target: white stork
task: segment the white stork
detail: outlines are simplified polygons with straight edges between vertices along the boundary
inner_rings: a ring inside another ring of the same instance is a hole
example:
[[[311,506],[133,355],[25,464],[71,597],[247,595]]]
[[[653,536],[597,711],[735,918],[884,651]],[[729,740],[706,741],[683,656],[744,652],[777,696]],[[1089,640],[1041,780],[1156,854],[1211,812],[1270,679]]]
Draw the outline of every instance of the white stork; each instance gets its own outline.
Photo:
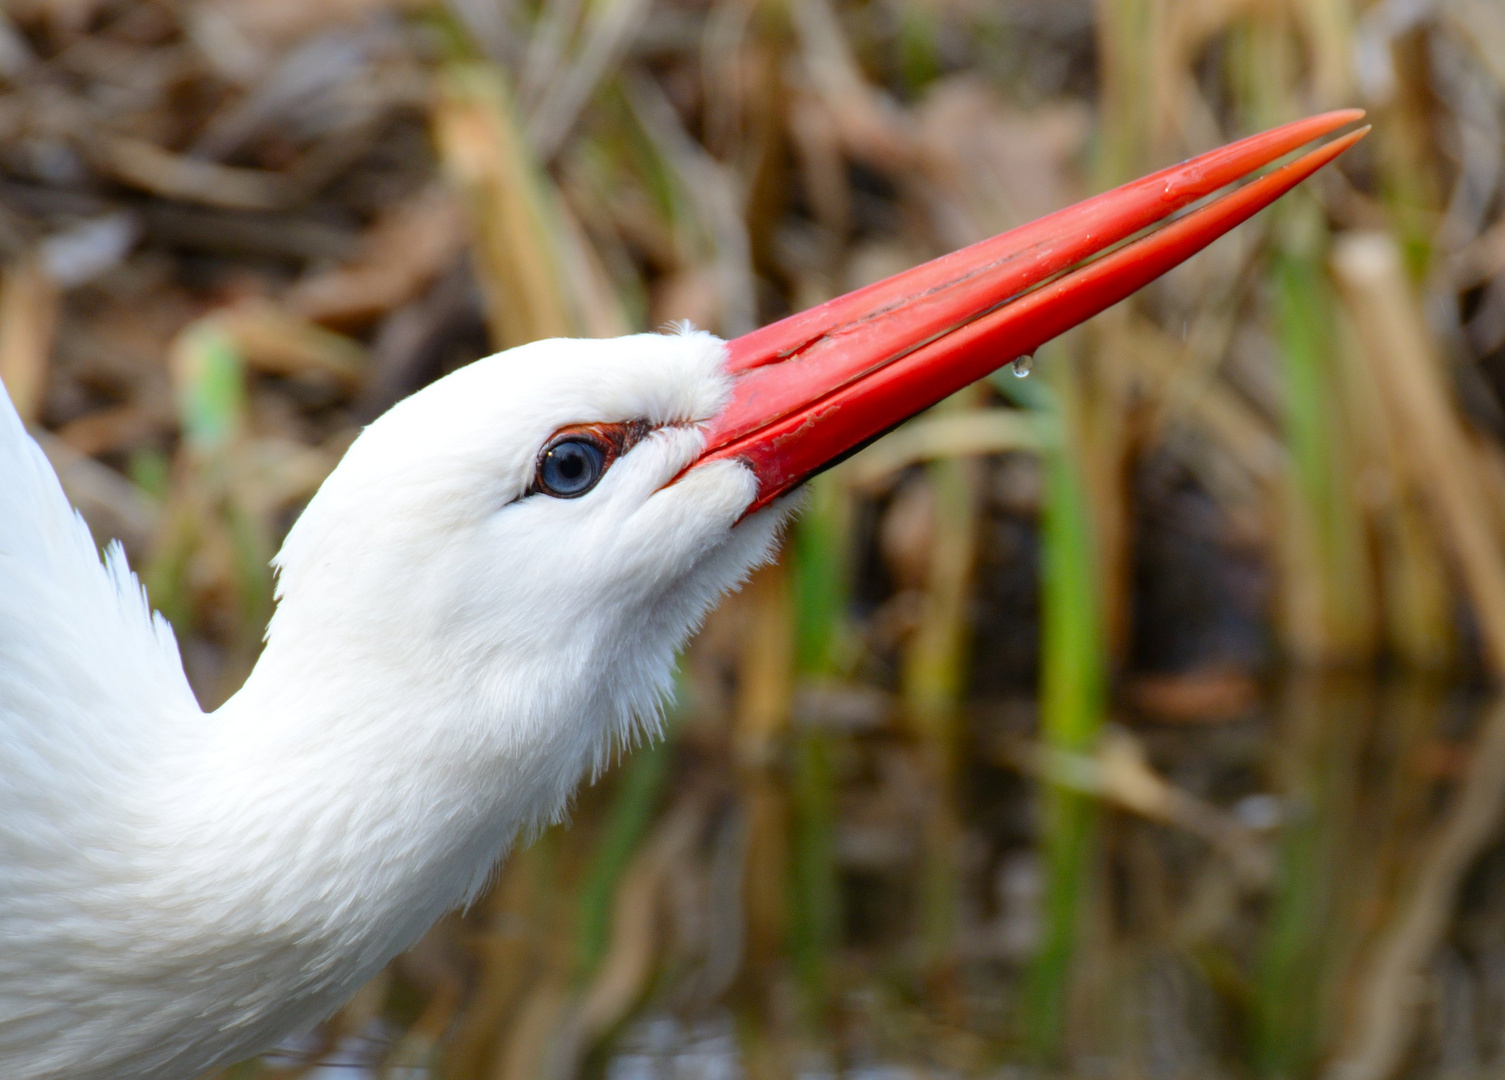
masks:
[[[727,343],[701,332],[533,343],[474,363],[403,401],[364,430],[293,527],[276,559],[278,603],[261,657],[241,690],[210,715],[194,702],[168,625],[151,612],[117,545],[102,560],[47,463],[0,392],[0,1076],[10,1080],[185,1080],[261,1051],[327,1015],[443,914],[474,897],[517,836],[559,817],[579,780],[639,731],[653,732],[676,652],[716,599],[770,555],[794,486],[913,414],[1127,295],[1273,200],[1363,135],[1355,131],[1125,246],[1120,242],[1359,116],[1353,111],[1324,115],[1250,138]]]

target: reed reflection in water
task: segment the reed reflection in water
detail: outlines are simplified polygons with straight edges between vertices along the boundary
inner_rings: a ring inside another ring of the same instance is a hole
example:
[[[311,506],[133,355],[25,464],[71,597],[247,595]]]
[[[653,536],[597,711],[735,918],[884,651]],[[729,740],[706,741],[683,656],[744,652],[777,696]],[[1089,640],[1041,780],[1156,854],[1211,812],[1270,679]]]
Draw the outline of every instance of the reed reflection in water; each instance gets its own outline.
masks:
[[[834,860],[843,922],[829,958],[829,997],[818,1016],[807,1013],[793,960],[748,956],[749,899],[766,892],[749,882],[749,799],[796,800],[794,764],[774,762],[753,792],[714,746],[725,725],[703,699],[680,713],[654,802],[658,810],[614,889],[607,949],[594,973],[567,976],[555,965],[579,946],[580,897],[634,781],[627,765],[586,795],[568,834],[549,836],[521,857],[482,906],[445,923],[388,974],[357,1033],[347,1008],[337,1042],[308,1041],[230,1075],[394,1078],[594,1075],[616,1080],[706,1080],[766,1076],[897,1078],[1039,1075],[1026,1009],[1027,974],[1041,943],[1045,894],[1033,838],[1042,782],[1092,795],[1100,809],[1067,1016],[1073,1075],[1391,1075],[1457,1075],[1460,1063],[1482,1076],[1505,1061],[1505,850],[1495,835],[1505,796],[1505,703],[1435,681],[1302,677],[1279,682],[1237,717],[1164,719],[1142,714],[1111,730],[1094,755],[1031,754],[1033,704],[1021,699],[976,702],[969,710],[955,948],[939,991],[927,948],[918,877],[926,857],[923,748],[885,719],[854,725],[855,703],[831,704],[802,722],[826,724],[836,766]],[[483,1062],[459,1071],[456,1053],[480,1016],[485,1018]],[[713,627],[685,664],[690,688],[722,628]],[[582,1017],[600,1016],[608,997],[617,1007],[582,1046]],[[487,965],[504,940],[521,964]],[[746,610],[717,616],[746,629]]]

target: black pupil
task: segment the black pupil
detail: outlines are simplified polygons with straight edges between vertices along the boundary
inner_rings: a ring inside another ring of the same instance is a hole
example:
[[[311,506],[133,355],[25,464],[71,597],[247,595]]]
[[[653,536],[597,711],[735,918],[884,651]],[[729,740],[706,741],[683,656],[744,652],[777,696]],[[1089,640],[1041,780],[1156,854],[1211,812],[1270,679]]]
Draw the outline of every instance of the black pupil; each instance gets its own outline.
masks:
[[[601,475],[604,456],[600,448],[585,440],[565,440],[553,446],[545,456],[540,472],[541,487],[549,493],[558,496],[571,496],[585,493],[594,485]]]

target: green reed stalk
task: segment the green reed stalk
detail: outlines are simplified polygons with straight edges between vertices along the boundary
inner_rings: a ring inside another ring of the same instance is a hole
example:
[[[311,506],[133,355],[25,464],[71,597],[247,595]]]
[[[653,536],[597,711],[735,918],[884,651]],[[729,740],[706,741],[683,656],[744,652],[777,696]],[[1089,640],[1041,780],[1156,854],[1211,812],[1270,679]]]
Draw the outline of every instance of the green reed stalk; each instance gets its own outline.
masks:
[[[172,373],[179,426],[182,432],[183,449],[171,483],[163,528],[142,576],[154,606],[164,614],[181,635],[189,633],[196,612],[187,577],[189,563],[203,539],[205,504],[215,502],[225,485],[226,456],[245,428],[246,396],[244,362],[232,338],[212,320],[202,320],[183,330],[172,350]]]
[[[229,659],[221,685],[212,689],[211,697],[223,697],[237,687],[259,652],[261,637],[272,608],[271,543],[267,521],[252,511],[244,492],[247,480],[241,453],[246,441],[248,402],[244,359],[231,335],[211,316],[186,327],[173,344],[170,359],[179,424],[184,437],[171,478],[162,527],[142,576],[154,604],[182,634],[190,632],[199,614],[189,570],[200,557],[223,568],[234,598],[235,631],[227,646]]]
[[[1283,628],[1286,650],[1300,663],[1323,665],[1362,662],[1372,658],[1377,643],[1373,581],[1367,555],[1364,520],[1354,493],[1359,490],[1358,459],[1351,433],[1356,406],[1342,388],[1339,349],[1333,330],[1337,315],[1335,295],[1324,263],[1330,234],[1324,213],[1308,188],[1294,193],[1267,215],[1276,243],[1268,284],[1285,393],[1284,435],[1290,462],[1280,540],[1283,550]],[[1228,36],[1228,73],[1245,129],[1258,131],[1306,112],[1290,91],[1300,78],[1301,46],[1282,19],[1264,12],[1234,26]]]
[[[582,982],[593,973],[610,948],[611,918],[619,881],[652,825],[674,752],[671,737],[635,752],[623,764],[601,834],[583,876],[578,894],[575,937],[575,979]]]
[[[959,853],[962,833],[957,778],[960,762],[961,703],[966,689],[969,633],[967,609],[975,546],[976,461],[944,458],[926,466],[926,479],[933,497],[935,519],[922,616],[907,645],[901,688],[908,718],[919,743],[922,761],[932,793],[925,826],[920,887],[920,928],[923,963],[933,991],[940,994],[950,1011],[957,1012],[956,931],[960,893]],[[938,410],[966,409],[973,394],[968,392],[938,406]]]
[[[1079,453],[1077,391],[1065,349],[1049,348],[1043,366],[1054,373],[1053,384],[1010,385],[1005,376],[994,381],[1001,390],[1053,420],[1056,437],[1049,443],[1045,459],[1045,494],[1041,525],[1041,621],[1040,727],[1042,740],[1051,748],[1078,753],[1089,751],[1099,734],[1106,710],[1105,638],[1093,517]],[[1068,1000],[1084,903],[1090,888],[1096,811],[1091,798],[1049,785],[1042,792],[1041,844],[1046,874],[1042,940],[1027,977],[1026,1034],[1036,1054],[1044,1060],[1059,1061],[1065,1050]]]
[[[1289,682],[1279,703],[1282,714],[1277,780],[1288,809],[1280,840],[1274,895],[1258,952],[1252,1053],[1257,1074],[1275,1080],[1310,1075],[1337,1023],[1344,965],[1351,958],[1361,924],[1353,905],[1369,895],[1353,883],[1363,878],[1381,837],[1358,828],[1360,759],[1372,708],[1359,682],[1305,675]]]
[[[1289,626],[1293,649],[1303,659],[1322,661],[1361,661],[1375,648],[1374,615],[1363,522],[1353,495],[1358,483],[1348,437],[1349,409],[1340,390],[1339,358],[1332,329],[1337,315],[1332,287],[1317,253],[1303,250],[1321,244],[1316,237],[1304,244],[1288,243],[1275,259],[1272,276],[1278,336],[1286,391],[1285,436],[1292,466],[1290,523],[1305,536],[1293,538],[1311,555],[1307,561],[1316,574],[1296,574],[1287,587],[1308,594],[1310,601],[1292,600],[1299,608],[1288,608],[1287,619],[1306,619],[1308,624]],[[1326,230],[1314,220],[1312,232]]]
[[[830,996],[829,959],[839,942],[841,913],[838,876],[834,856],[835,797],[830,733],[814,726],[794,732],[791,824],[789,945],[810,1019],[824,1011]],[[811,483],[810,504],[793,529],[790,548],[790,584],[794,613],[795,667],[801,680],[829,679],[839,672],[849,586],[847,566],[850,535],[849,495],[837,475],[828,473]]]

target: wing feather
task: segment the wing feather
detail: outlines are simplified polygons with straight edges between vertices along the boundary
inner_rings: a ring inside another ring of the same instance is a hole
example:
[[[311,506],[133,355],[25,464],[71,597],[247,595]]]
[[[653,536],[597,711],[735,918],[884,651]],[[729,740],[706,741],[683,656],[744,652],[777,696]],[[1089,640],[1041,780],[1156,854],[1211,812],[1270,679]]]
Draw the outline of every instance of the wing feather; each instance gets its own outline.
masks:
[[[116,860],[129,861],[129,800],[162,753],[168,726],[201,722],[202,715],[187,683],[172,630],[151,608],[118,543],[101,558],[84,520],[70,506],[56,475],[0,385],[0,1063],[6,1076],[50,1076],[43,1066],[95,989],[81,966],[102,953],[78,934],[104,922],[79,915],[127,895],[107,868]]]
[[[187,708],[197,710],[170,625],[153,611],[118,542],[110,545],[102,560],[86,523],[70,505],[56,475],[37,443],[27,434],[4,388],[0,385],[0,753],[17,749],[45,758],[69,757],[86,744],[104,743],[118,751],[144,751],[153,723]],[[0,792],[6,791],[5,770],[0,770]]]

